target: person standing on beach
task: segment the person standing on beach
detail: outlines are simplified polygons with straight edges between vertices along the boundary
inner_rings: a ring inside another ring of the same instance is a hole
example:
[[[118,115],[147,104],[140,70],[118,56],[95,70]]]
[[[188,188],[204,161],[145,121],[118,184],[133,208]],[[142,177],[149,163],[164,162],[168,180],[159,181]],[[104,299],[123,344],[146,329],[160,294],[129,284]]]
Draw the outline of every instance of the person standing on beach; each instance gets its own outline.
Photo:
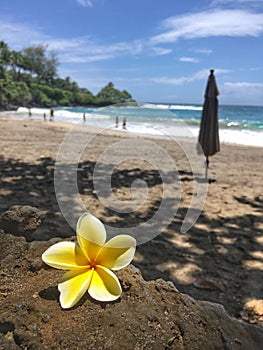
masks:
[[[116,123],[115,127],[118,128],[119,121],[119,117],[117,115],[116,118]]]
[[[126,117],[123,118],[123,123],[122,128],[125,129],[126,129]]]
[[[86,120],[86,116],[84,112],[83,114],[83,121],[85,124]]]
[[[50,111],[50,121],[54,121],[54,111],[52,108]]]

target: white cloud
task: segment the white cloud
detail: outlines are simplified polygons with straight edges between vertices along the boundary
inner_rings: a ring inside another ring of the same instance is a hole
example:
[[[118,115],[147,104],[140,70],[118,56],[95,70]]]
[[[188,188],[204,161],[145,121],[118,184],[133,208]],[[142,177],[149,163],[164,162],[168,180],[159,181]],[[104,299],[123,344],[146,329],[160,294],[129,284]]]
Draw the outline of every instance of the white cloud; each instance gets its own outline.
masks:
[[[254,6],[257,7],[262,5],[263,1],[263,0],[213,0],[210,5],[211,6],[225,5],[234,6],[236,7],[238,5]]]
[[[49,49],[53,50],[62,51],[69,51],[73,49],[76,50],[74,49],[79,50],[77,49],[81,48],[89,42],[89,38],[87,37],[81,37],[83,38],[66,39],[62,39],[58,38],[58,39],[47,38],[44,40],[44,44],[48,45]]]
[[[199,62],[199,59],[198,58],[190,57],[186,57],[184,56],[179,59],[181,62],[197,63]]]
[[[130,43],[124,42],[114,43],[110,45],[100,45],[94,42],[89,38],[82,37],[78,39],[76,38],[72,40],[60,40],[46,41],[50,48],[60,48],[60,59],[62,62],[83,63],[99,61],[105,60],[112,59],[119,56],[132,55],[136,55],[142,52],[143,46],[140,41],[135,41]]]
[[[38,44],[44,40],[46,40],[48,37],[42,33],[37,27],[33,29],[23,24],[11,21],[1,20],[0,18],[0,27],[1,39],[8,43],[9,46],[12,46],[13,49],[20,49],[25,46],[28,46],[34,44]]]
[[[232,88],[241,89],[245,88],[262,89],[263,87],[263,83],[254,83],[244,82],[230,83],[228,82],[223,85],[227,88],[233,89]],[[262,92],[263,94],[263,91]]]
[[[192,80],[191,78],[187,77],[183,77],[175,78],[167,77],[163,76],[165,77],[154,77],[150,79],[152,82],[160,84],[180,85],[181,85],[188,82]]]
[[[184,76],[176,78],[168,77],[159,77],[151,78],[151,82],[152,81],[156,83],[167,84],[176,85],[180,85],[194,81],[194,80],[198,80],[207,78],[209,70],[202,70],[191,76]]]
[[[76,2],[80,5],[84,7],[93,7],[93,3],[92,0],[76,0]]]
[[[232,82],[227,82],[222,86],[221,91],[222,99],[224,103],[243,104],[249,105],[249,104],[253,105],[257,105],[262,104],[263,98],[263,83],[240,82],[230,83]]]
[[[77,4],[84,7],[88,8],[92,8],[96,5],[98,4],[102,6],[104,5],[104,1],[106,0],[76,0]]]
[[[48,49],[56,52],[59,56],[59,60],[62,62],[82,63],[99,61],[111,59],[119,56],[132,55],[138,55],[145,49],[145,45],[143,41],[139,40],[135,40],[131,42],[118,42],[107,45],[100,44],[94,41],[89,36],[77,37],[71,39],[59,38],[53,38],[47,35],[43,34],[39,28],[32,28],[26,25],[9,21],[9,22],[0,19],[0,27],[1,39],[7,42],[11,48],[20,50],[24,47],[41,43],[48,46]],[[170,52],[170,50],[157,48],[155,54],[162,55]]]
[[[209,55],[213,53],[214,52],[210,49],[195,49],[194,52],[202,54]]]
[[[82,55],[82,56],[73,55],[69,53],[65,53],[67,54],[63,54],[60,56],[60,60],[64,62],[62,63],[86,63],[104,61],[110,59],[111,59],[115,56],[108,54],[92,55],[86,56],[86,57]]]
[[[172,49],[163,48],[159,47],[153,47],[152,50],[156,55],[160,55],[159,56],[168,54],[172,52]]]
[[[263,32],[263,13],[255,13],[242,10],[228,10],[217,9],[196,13],[191,13],[186,15],[171,17],[166,19],[162,23],[163,32],[160,34],[152,37],[150,41],[154,44],[163,43],[171,43],[176,41],[179,39],[189,39],[219,36],[230,36],[234,37],[247,36],[260,36]]]
[[[163,84],[180,85],[198,80],[202,80],[207,79],[209,74],[210,68],[209,69],[205,69],[201,70],[190,76],[184,76],[175,78],[169,77],[155,77],[151,78],[151,81],[156,83]],[[218,68],[219,69],[215,69],[216,75],[224,74],[229,72],[230,71],[226,69],[222,69]]]

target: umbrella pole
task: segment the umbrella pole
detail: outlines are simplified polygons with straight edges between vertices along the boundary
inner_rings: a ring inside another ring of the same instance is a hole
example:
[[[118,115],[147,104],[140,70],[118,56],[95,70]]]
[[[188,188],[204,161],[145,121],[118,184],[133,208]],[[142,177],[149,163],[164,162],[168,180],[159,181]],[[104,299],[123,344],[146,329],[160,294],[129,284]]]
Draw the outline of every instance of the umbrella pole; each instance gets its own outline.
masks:
[[[208,173],[209,163],[209,159],[207,155],[206,160],[206,179],[208,179]]]

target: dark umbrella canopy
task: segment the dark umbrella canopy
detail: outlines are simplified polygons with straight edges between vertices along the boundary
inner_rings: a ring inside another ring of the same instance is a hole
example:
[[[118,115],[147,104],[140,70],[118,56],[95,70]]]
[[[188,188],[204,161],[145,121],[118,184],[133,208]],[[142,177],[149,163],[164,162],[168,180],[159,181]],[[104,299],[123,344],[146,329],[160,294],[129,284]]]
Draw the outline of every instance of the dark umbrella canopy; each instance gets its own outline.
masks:
[[[220,150],[219,136],[218,129],[218,101],[217,97],[219,93],[214,74],[214,70],[210,70],[210,75],[209,75],[205,93],[205,99],[203,107],[198,141],[201,146],[205,156],[206,156],[207,166],[208,168],[209,161],[208,157],[213,155]]]

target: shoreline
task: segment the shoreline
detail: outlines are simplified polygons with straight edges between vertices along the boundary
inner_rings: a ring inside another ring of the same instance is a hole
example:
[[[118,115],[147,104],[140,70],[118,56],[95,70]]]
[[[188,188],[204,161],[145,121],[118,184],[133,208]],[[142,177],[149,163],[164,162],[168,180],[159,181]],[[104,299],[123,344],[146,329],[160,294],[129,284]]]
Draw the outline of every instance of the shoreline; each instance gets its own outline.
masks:
[[[31,121],[47,123],[51,123],[59,125],[65,125],[65,128],[69,129],[77,125],[83,127],[87,127],[91,130],[106,130],[110,132],[114,132],[118,135],[133,135],[137,137],[159,139],[175,139],[177,138],[182,140],[196,142],[198,135],[199,128],[189,126],[185,123],[187,130],[188,137],[180,137],[180,126],[178,126],[174,129],[174,133],[169,128],[161,126],[158,130],[158,125],[154,126],[149,126],[143,124],[145,123],[128,122],[128,126],[126,130],[122,130],[121,127],[115,130],[114,124],[108,125],[103,128],[97,125],[98,121],[95,125],[93,117],[97,115],[92,113],[91,116],[87,117],[85,122],[81,119],[75,122],[71,121],[57,120],[50,122],[47,117],[47,121],[42,120],[40,116],[36,118],[32,117],[28,117],[24,115],[20,118],[14,114],[15,112],[6,111],[4,112],[0,112],[0,118],[7,119],[11,119],[27,121]],[[245,140],[246,133],[251,133],[255,136],[261,133],[263,137],[263,131],[255,131],[244,129],[236,130],[238,129],[228,130],[230,129],[219,128],[220,145],[230,145],[261,148],[263,147],[262,137],[259,138],[258,144],[251,144]],[[231,140],[235,140],[239,139],[240,133],[244,133],[243,143],[239,143],[236,141],[228,141]],[[141,124],[141,127],[137,126]],[[190,133],[192,137],[189,137]],[[145,131],[141,130],[144,128]],[[223,140],[227,139],[227,141]]]

